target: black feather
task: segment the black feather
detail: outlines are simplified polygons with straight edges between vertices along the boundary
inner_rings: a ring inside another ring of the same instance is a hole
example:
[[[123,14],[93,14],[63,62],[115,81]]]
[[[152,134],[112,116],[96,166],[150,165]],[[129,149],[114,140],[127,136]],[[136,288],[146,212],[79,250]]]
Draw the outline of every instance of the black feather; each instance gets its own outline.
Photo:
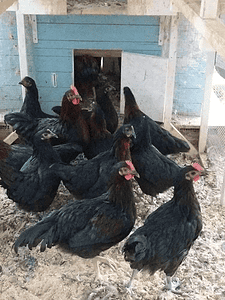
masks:
[[[122,167],[127,167],[126,162],[121,162],[112,167],[111,173],[111,177],[108,183],[109,188],[108,192],[96,198],[87,200],[80,200],[64,206],[61,209],[54,211],[48,216],[33,226],[23,232],[19,237],[14,244],[14,250],[18,253],[18,247],[26,245],[31,249],[41,242],[41,246],[40,250],[43,251],[48,247],[58,244],[62,247],[68,249],[72,252],[84,258],[93,258],[101,252],[109,248],[118,243],[128,235],[132,229],[136,218],[136,212],[131,183],[118,173]]]

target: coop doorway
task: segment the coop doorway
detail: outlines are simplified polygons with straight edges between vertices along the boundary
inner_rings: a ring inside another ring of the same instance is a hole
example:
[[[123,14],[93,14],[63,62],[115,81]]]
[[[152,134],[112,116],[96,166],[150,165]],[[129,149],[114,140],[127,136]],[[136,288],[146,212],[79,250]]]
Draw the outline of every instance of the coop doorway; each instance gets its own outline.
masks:
[[[98,50],[78,49],[80,50],[75,49],[73,52],[73,81],[75,86],[79,85],[79,79],[76,74],[79,72],[78,68],[80,69],[80,65],[78,66],[78,61],[80,62],[84,56],[90,56],[94,58],[96,65],[96,61],[99,69],[99,75],[97,81],[95,79],[91,80],[88,84],[84,85],[84,89],[80,91],[82,95],[85,99],[83,107],[87,108],[94,99],[95,101],[95,94],[91,86],[103,86],[109,91],[110,97],[117,111],[119,112],[120,104],[121,77],[121,55],[122,51],[118,50]]]

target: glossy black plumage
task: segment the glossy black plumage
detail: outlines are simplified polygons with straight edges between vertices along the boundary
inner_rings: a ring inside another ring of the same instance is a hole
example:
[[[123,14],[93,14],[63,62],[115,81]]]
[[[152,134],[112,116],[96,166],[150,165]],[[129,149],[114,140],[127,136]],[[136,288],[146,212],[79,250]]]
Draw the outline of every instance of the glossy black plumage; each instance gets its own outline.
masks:
[[[112,148],[113,142],[113,135],[107,130],[106,126],[106,122],[104,113],[101,108],[97,103],[93,103],[92,106],[92,112],[89,120],[88,121],[90,133],[90,142],[84,149],[84,153],[87,158],[90,159],[94,157],[100,153],[108,150]]]
[[[164,271],[167,276],[173,276],[173,275],[188,253],[188,252],[200,233],[202,228],[202,220],[200,206],[195,194],[192,181],[194,177],[201,173],[191,166],[189,166],[181,170],[179,175],[177,176],[174,188],[174,197],[169,201],[165,203],[147,217],[143,226],[139,227],[127,240],[123,248],[125,260],[129,261],[131,268],[139,270],[144,269],[148,270],[152,275],[158,270]]]
[[[60,115],[61,110],[61,106],[59,105],[52,107],[51,110],[58,115]]]
[[[42,111],[39,101],[38,90],[35,81],[30,77],[26,76],[18,83],[24,86],[26,90],[26,92],[23,104],[21,108],[20,112],[25,114],[31,118],[53,118],[57,117],[46,113]]]
[[[30,136],[36,132],[45,129],[49,129],[56,134],[60,138],[51,141],[52,144],[73,143],[83,146],[89,142],[90,138],[88,126],[82,115],[81,110],[79,103],[75,105],[73,103],[73,97],[76,98],[76,96],[72,90],[68,90],[65,94],[62,101],[62,110],[59,118],[35,118],[36,126],[35,128],[32,122],[33,133],[30,129]],[[19,113],[10,113],[5,116],[5,122],[11,125],[17,133],[23,136],[23,127],[27,132],[27,128],[23,124],[28,122],[25,114]],[[31,118],[30,121],[35,122]]]
[[[33,152],[33,150],[32,146],[25,145],[21,144],[15,144],[9,145],[4,142],[5,141],[0,141],[0,151],[2,152],[4,148],[7,153],[6,157],[5,155],[4,158],[6,163],[14,168],[14,169],[19,171],[25,162],[32,156]]]
[[[96,100],[98,104],[99,104],[105,115],[107,130],[111,132],[112,134],[117,130],[118,126],[118,116],[116,111],[109,96],[109,93],[106,89],[105,91],[105,87],[100,87],[96,88]]]
[[[159,193],[163,192],[169,188],[174,185],[174,181],[182,168],[176,164],[176,163],[160,153],[151,143],[150,130],[150,125],[145,115],[140,117],[136,117],[130,121],[134,127],[137,138],[136,138],[131,149],[131,153],[132,161],[140,176],[141,177],[136,179],[139,185],[143,192],[151,196],[155,196]]]
[[[31,158],[23,166],[21,170],[16,169],[12,164],[9,164],[7,160],[9,155],[10,146],[6,144],[1,144],[0,153],[0,176],[4,186],[7,190],[8,197],[19,204],[21,208],[30,211],[42,211],[48,208],[48,207],[52,202],[56,194],[61,179],[49,168],[51,164],[60,161],[60,157],[52,147],[49,142],[49,133],[45,129],[35,134],[32,140],[33,146],[33,153]],[[48,133],[48,139],[45,137]],[[52,136],[51,132],[50,138]]]
[[[96,198],[87,200],[80,200],[64,206],[60,209],[54,211],[48,216],[33,226],[23,232],[19,237],[14,244],[14,250],[18,253],[18,247],[28,245],[29,249],[37,246],[41,241],[41,246],[40,250],[43,251],[48,247],[50,248],[57,244],[68,249],[75,254],[84,258],[93,258],[101,252],[109,248],[118,243],[128,235],[132,229],[136,218],[136,212],[131,182],[125,179],[124,175],[134,173],[125,162],[120,162],[112,167],[110,179],[108,183],[108,192]]]
[[[112,167],[115,164],[119,161],[131,160],[130,153],[130,146],[133,141],[135,134],[131,125],[127,124],[120,127],[114,135],[114,143],[112,149],[101,153],[92,159],[81,162],[75,166],[56,163],[51,167],[62,180],[64,184],[71,193],[78,199],[87,198],[91,198],[99,196],[107,190],[107,185]]]
[[[113,134],[117,129],[118,127],[118,116],[116,111],[109,97],[108,93],[109,92],[105,90],[105,87],[97,87],[96,90],[96,102],[98,103],[105,115],[106,122],[106,126],[108,131]],[[53,109],[52,110],[59,115],[60,115],[61,110],[61,106],[55,106],[51,108]],[[88,122],[90,118],[90,113],[88,113],[84,110],[82,110],[82,113],[84,117]]]
[[[153,120],[139,109],[134,96],[129,87],[124,87],[125,104],[124,119],[124,124],[131,123],[132,118],[138,117],[145,116],[149,125],[151,139],[151,143],[164,155],[173,154],[181,152],[189,152],[190,148],[187,142],[172,135],[166,130],[161,127]],[[137,128],[134,129],[137,130]]]
[[[84,101],[89,97],[93,97],[93,86],[94,88],[98,81],[98,77],[100,70],[100,63],[97,58],[90,55],[77,55],[79,56],[75,56],[75,66],[74,70],[75,84],[79,93],[82,97]]]

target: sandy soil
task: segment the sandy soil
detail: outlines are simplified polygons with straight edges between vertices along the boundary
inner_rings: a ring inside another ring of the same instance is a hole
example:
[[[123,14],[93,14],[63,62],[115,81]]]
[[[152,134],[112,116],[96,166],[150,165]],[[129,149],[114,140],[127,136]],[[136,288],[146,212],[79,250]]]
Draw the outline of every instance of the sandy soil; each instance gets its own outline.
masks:
[[[210,171],[208,175],[194,184],[198,199],[201,205],[204,225],[201,235],[197,240],[186,259],[175,274],[182,282],[180,291],[182,295],[177,295],[162,290],[164,283],[164,274],[159,272],[152,276],[147,273],[139,273],[134,281],[133,295],[125,288],[125,284],[129,279],[131,272],[129,265],[124,259],[121,250],[122,243],[102,253],[102,256],[110,258],[116,266],[115,271],[104,264],[100,264],[101,272],[104,278],[104,282],[95,281],[95,274],[91,260],[85,260],[65,252],[56,247],[49,249],[42,253],[39,252],[39,247],[30,251],[27,247],[20,248],[18,256],[12,251],[12,246],[19,233],[33,224],[50,211],[57,208],[73,199],[67,190],[61,185],[57,195],[48,212],[35,214],[19,210],[16,206],[7,196],[4,189],[0,187],[0,236],[1,240],[0,247],[0,299],[5,300],[19,299],[32,300],[40,299],[47,300],[82,299],[80,300],[103,299],[194,299],[225,299],[225,280],[224,276],[225,264],[225,209],[219,205],[218,191],[216,187],[214,174]],[[137,184],[134,181],[134,191],[138,213],[138,217],[135,228],[141,225],[146,217],[159,206],[170,199],[173,195],[173,188],[153,199],[143,194]],[[193,161],[183,155],[176,155],[172,157],[182,166]]]

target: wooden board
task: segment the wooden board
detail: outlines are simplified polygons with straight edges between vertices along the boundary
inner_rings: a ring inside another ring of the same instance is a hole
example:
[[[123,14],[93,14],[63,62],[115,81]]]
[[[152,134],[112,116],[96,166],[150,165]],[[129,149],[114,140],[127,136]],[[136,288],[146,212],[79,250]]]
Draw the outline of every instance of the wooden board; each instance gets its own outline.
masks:
[[[156,121],[164,122],[164,108],[166,88],[167,81],[168,59],[146,55],[123,52],[122,55],[121,78],[121,103],[120,110],[122,114],[124,111],[124,102],[123,87],[127,86],[131,89],[140,108],[143,112]]]
[[[161,55],[161,47],[158,43],[159,21],[159,17],[97,16],[88,15],[84,16],[73,15],[65,16],[53,16],[37,15],[38,40],[38,44],[32,44],[33,61],[35,73],[35,79],[39,90],[40,100],[42,108],[45,112],[51,113],[51,107],[58,104],[62,97],[65,91],[69,88],[73,81],[73,59],[74,53],[81,53],[101,55],[119,57],[122,51],[128,51],[132,53],[138,53],[154,55]],[[57,88],[52,87],[51,73],[55,73],[57,77]]]

